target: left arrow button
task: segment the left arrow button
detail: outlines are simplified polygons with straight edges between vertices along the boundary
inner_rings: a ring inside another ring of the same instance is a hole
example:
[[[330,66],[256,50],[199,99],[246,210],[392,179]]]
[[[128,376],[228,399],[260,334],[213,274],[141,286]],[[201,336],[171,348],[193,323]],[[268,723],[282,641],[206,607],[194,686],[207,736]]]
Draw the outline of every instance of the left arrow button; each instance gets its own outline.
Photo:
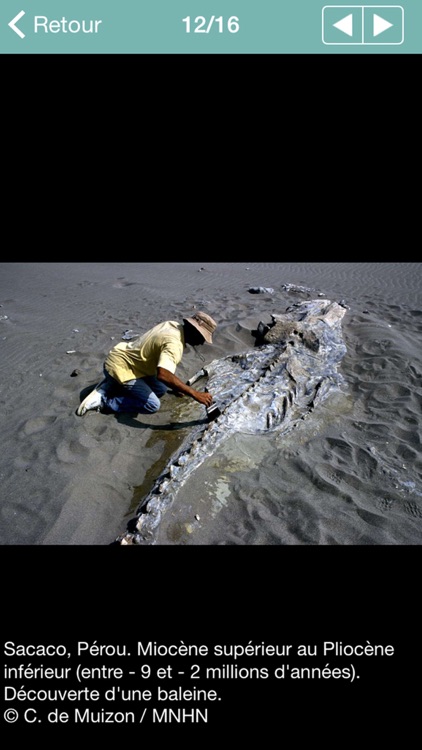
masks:
[[[16,25],[17,22],[25,15],[25,11],[22,10],[22,11],[15,16],[8,24],[11,29],[23,39],[25,35]]]

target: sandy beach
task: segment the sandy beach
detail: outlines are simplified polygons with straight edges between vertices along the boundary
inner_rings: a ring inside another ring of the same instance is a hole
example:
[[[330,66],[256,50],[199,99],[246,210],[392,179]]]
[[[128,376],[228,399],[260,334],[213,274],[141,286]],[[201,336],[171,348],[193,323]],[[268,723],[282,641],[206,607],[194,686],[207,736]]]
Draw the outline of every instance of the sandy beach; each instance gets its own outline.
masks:
[[[226,263],[182,263],[0,263],[1,412],[1,545],[108,545],[124,532],[138,505],[189,428],[180,410],[182,400],[166,393],[160,411],[151,416],[107,415],[91,412],[80,419],[75,412],[82,397],[101,379],[103,360],[109,349],[126,335],[133,336],[166,319],[179,320],[196,309],[206,310],[219,323],[213,344],[201,348],[206,361],[242,352],[253,346],[251,331],[293,302],[321,296],[348,306],[342,325],[347,352],[340,366],[345,386],[283,441],[273,436],[233,436],[202,470],[201,481],[191,482],[162,520],[156,545],[419,545],[422,541],[421,417],[422,333],[422,265],[418,263]],[[177,374],[185,381],[203,365],[196,351],[188,346]],[[189,418],[203,419],[203,407],[189,400]],[[251,294],[251,287],[262,287],[273,291]]]

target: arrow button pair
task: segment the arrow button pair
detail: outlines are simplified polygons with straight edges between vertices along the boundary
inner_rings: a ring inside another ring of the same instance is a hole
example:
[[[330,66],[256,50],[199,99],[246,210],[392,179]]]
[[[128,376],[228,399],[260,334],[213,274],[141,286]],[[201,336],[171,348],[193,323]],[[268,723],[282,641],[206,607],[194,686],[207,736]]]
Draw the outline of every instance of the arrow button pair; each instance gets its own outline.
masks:
[[[322,11],[323,23],[323,32],[322,40],[324,44],[339,45],[395,45],[402,44],[404,40],[404,10],[402,6],[325,6]]]
[[[353,14],[351,13],[337,22],[333,24],[333,26],[349,36],[353,38]],[[377,36],[393,26],[394,24],[391,23],[378,15],[374,13],[373,16],[373,37]]]

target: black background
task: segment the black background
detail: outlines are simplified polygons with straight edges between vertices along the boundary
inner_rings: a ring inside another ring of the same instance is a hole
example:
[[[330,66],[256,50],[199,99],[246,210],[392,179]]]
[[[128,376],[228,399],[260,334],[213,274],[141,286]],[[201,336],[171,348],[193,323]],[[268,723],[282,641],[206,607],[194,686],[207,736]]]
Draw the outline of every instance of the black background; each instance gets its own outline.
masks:
[[[294,666],[344,668],[353,664],[360,677],[353,682],[339,679],[193,681],[186,665],[218,666],[235,662],[239,667],[275,666],[269,658],[218,659],[176,658],[137,659],[137,666],[146,662],[155,669],[169,664],[186,672],[186,677],[159,682],[166,690],[175,687],[217,689],[222,702],[184,705],[210,709],[208,724],[117,725],[10,725],[5,730],[13,740],[23,735],[77,737],[93,733],[93,738],[148,736],[159,741],[168,737],[198,740],[214,739],[248,741],[251,735],[278,736],[282,739],[300,737],[302,742],[323,738],[337,743],[340,735],[354,741],[363,738],[387,739],[396,733],[410,737],[416,729],[418,672],[420,668],[418,578],[420,550],[416,547],[264,547],[152,548],[111,546],[90,548],[3,548],[1,552],[4,586],[3,626],[4,641],[27,644],[65,644],[74,655],[77,640],[97,644],[130,645],[152,641],[158,644],[205,644],[211,655],[214,645],[293,644],[293,653],[300,644],[318,646],[318,658],[289,658],[276,661]],[[323,641],[351,644],[393,645],[395,656],[339,658],[322,654]],[[92,667],[101,664],[123,666],[120,659],[97,658],[80,660],[75,656],[66,666],[83,661]],[[63,664],[63,660],[4,657],[4,663]],[[103,690],[105,680],[85,683]],[[174,708],[176,704],[160,704],[158,708]],[[28,689],[34,687],[34,682],[22,680]],[[137,687],[158,687],[155,681]],[[109,682],[133,687],[134,682]],[[4,706],[21,708],[14,702]],[[121,710],[134,708],[124,703]]]

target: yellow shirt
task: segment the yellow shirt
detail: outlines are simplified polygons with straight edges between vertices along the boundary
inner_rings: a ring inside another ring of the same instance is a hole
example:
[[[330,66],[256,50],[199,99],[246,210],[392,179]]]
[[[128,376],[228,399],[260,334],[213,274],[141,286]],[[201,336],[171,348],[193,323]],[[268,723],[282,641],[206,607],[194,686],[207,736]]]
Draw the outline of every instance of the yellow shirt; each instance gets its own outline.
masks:
[[[111,349],[105,360],[105,366],[110,375],[121,383],[134,379],[149,376],[156,376],[158,367],[162,367],[174,374],[178,365],[181,361],[185,344],[183,324],[175,321],[166,321],[154,327],[139,337],[129,342],[121,342]]]

